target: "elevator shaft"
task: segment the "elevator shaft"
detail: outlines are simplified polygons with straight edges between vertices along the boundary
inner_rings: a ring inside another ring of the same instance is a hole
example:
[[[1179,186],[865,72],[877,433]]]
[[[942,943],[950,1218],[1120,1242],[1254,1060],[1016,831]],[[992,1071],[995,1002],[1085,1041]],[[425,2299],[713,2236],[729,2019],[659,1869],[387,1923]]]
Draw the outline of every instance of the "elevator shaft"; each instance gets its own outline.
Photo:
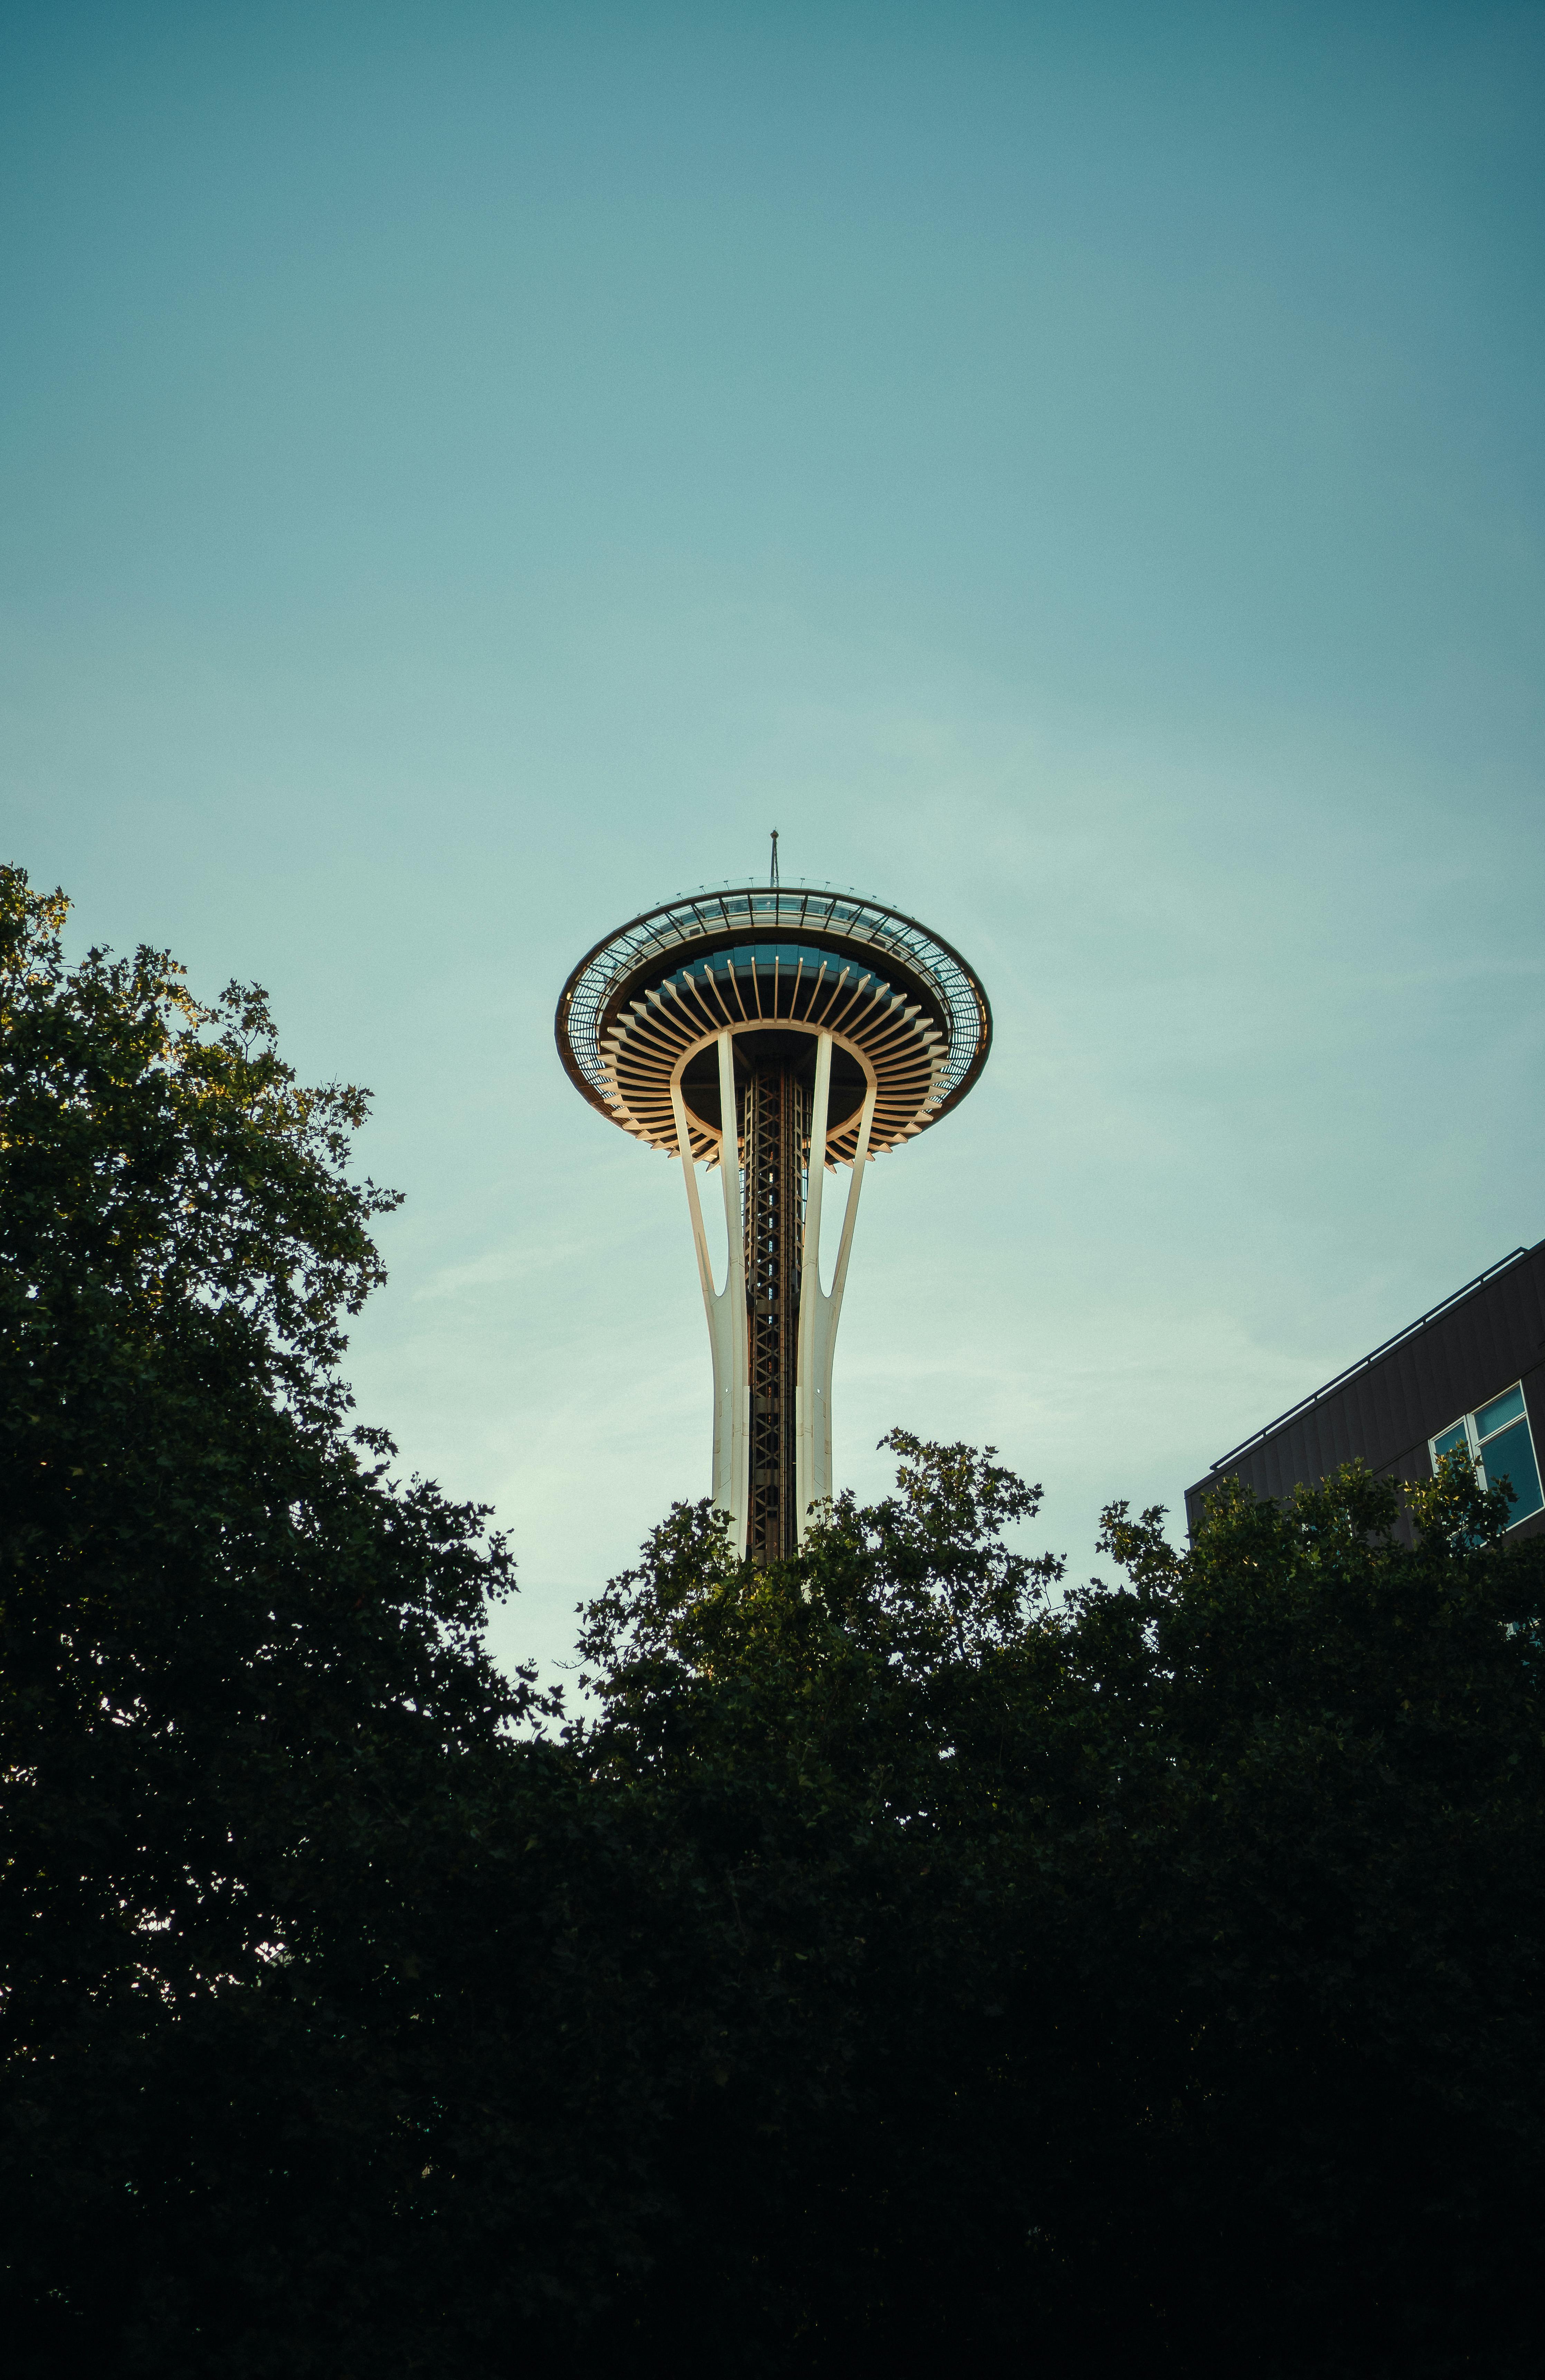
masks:
[[[798,1543],[797,1398],[801,1269],[809,1131],[809,1093],[787,1060],[767,1060],[750,1067],[742,1092],[742,1148],[745,1170],[744,1214],[749,1402],[747,1551],[760,1564],[795,1554]]]

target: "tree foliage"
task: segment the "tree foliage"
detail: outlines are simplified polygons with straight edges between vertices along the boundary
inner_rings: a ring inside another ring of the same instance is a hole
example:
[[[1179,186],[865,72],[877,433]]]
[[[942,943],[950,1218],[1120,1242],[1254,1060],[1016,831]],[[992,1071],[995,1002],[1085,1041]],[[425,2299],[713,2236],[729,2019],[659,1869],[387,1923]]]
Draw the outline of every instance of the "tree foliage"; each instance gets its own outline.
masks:
[[[481,1627],[510,1564],[478,1512],[392,1479],[387,1442],[352,1429],[337,1368],[344,1320],[380,1275],[369,1226],[387,1202],[346,1164],[360,1094],[301,1089],[279,1060],[260,994],[199,1008],[164,956],[62,962],[60,906],[1,878],[0,1719],[5,1762],[5,2289],[24,2368],[488,2379],[526,2369],[887,2373],[979,2362],[1028,2370],[1353,2375],[1531,2373],[1541,2188],[1545,1817],[1540,1541],[1504,1545],[1505,1503],[1453,1463],[1414,1497],[1414,1545],[1391,1489],[1354,1465],[1280,1505],[1225,1488],[1186,1551],[1122,1503],[1103,1516],[1110,1578],[1068,1590],[1061,1561],[1023,1550],[1040,1495],[985,1452],[893,1434],[897,1491],[871,1507],[838,1497],[792,1562],[739,1565],[710,1506],[678,1505],[582,1617],[585,1713],[572,1722],[488,1663]]]
[[[1052,1600],[1058,1565],[1009,1553],[1002,1528],[1032,1514],[1036,1495],[968,1449],[923,1447],[898,1431],[902,1493],[868,1512],[841,1499],[797,1563],[755,1575],[728,1564],[706,1508],[677,1511],[635,1572],[593,1606],[586,1645],[604,1702],[585,1753],[649,1809],[654,1840],[687,1836],[739,1989],[722,2025],[718,2082],[677,2132],[673,2184],[702,2265],[689,2301],[709,2334],[736,2320],[773,2342],[770,2370],[979,2353],[1232,2373],[1525,2372],[1533,2353],[1532,2240],[1541,2209],[1542,1767],[1539,1548],[1502,1549],[1504,1505],[1455,1469],[1413,1498],[1425,1533],[1416,1550],[1401,1540],[1396,1493],[1354,1465],[1280,1506],[1226,1488],[1186,1554],[1168,1545],[1159,1513],[1109,1508],[1101,1542],[1122,1575]],[[659,2319],[682,2268],[663,2264]]]
[[[497,1675],[480,1646],[486,1602],[508,1586],[508,1556],[475,1511],[386,1479],[387,1442],[348,1430],[340,1325],[382,1274],[368,1226],[394,1200],[348,1178],[344,1160],[365,1100],[355,1089],[303,1090],[276,1054],[262,995],[233,986],[212,1009],[196,1002],[164,953],[63,962],[64,902],[0,873],[0,1724],[6,1782],[6,2256],[49,2361],[70,2337],[117,2325],[150,2367],[198,2366],[209,2324],[262,2326],[274,2304],[364,2284],[376,2253],[368,2216],[403,2160],[384,2117],[394,2088],[369,1945],[389,1925],[393,1821],[431,1804],[530,1695]]]

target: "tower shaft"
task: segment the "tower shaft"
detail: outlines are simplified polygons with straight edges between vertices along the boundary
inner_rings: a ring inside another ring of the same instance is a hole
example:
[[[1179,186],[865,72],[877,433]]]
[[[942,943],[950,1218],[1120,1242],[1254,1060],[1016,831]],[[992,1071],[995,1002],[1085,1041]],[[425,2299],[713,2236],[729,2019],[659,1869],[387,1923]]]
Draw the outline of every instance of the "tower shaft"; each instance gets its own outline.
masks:
[[[798,1328],[809,1148],[809,1096],[791,1065],[777,1062],[757,1065],[748,1075],[743,1095],[742,1147],[745,1160],[746,1281],[749,1386],[748,1551],[760,1562],[792,1555],[797,1549],[801,1514],[797,1500]]]

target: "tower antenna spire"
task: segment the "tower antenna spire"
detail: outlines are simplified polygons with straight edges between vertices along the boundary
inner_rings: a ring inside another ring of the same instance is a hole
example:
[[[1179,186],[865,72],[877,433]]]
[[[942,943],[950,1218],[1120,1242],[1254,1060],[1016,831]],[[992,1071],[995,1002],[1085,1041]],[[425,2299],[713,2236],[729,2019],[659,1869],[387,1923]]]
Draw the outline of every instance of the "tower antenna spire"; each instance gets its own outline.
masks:
[[[776,891],[780,885],[778,849],[779,836],[778,830],[771,830],[772,853],[771,857],[771,888]]]

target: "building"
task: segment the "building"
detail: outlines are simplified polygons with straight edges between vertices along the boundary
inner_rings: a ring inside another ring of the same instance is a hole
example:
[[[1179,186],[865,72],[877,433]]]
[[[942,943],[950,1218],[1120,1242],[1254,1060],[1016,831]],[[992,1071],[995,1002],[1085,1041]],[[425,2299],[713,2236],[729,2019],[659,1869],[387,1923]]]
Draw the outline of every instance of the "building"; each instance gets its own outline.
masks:
[[[1413,1481],[1430,1476],[1441,1455],[1466,1445],[1490,1486],[1507,1476],[1515,1493],[1509,1539],[1545,1533],[1545,1507],[1538,1452],[1545,1425],[1545,1240],[1529,1249],[1518,1248],[1367,1356],[1221,1457],[1186,1494],[1187,1519],[1194,1531],[1206,1497],[1231,1474],[1245,1480],[1259,1496],[1282,1497],[1301,1482],[1313,1484],[1344,1462],[1359,1455],[1376,1475]]]
[[[713,1499],[729,1518],[736,1549],[764,1562],[794,1552],[812,1505],[832,1492],[831,1382],[835,1339],[865,1167],[949,1114],[978,1081],[991,1042],[991,1016],[982,987],[959,954],[918,921],[863,897],[779,885],[774,838],[772,884],[695,895],[644,913],[598,943],[572,971],[554,1020],[559,1054],[572,1082],[594,1109],[651,1148],[681,1160],[713,1364]],[[821,1281],[822,1186],[839,1164],[851,1170],[829,1289]],[[725,1216],[724,1282],[717,1288],[696,1170],[717,1172]],[[640,1346],[628,1359],[644,1375],[648,1352]],[[916,1299],[916,1276],[897,1288]]]

